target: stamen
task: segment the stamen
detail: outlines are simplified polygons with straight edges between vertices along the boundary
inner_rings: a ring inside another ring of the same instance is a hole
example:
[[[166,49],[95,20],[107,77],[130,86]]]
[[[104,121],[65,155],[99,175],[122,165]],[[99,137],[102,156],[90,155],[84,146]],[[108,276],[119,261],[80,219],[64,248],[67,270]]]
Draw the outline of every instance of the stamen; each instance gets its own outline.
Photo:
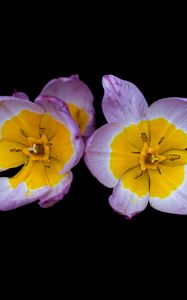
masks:
[[[23,129],[20,129],[20,133],[25,137],[27,138],[28,136]]]
[[[161,171],[159,167],[157,165],[157,169],[160,175],[161,175]]]
[[[52,144],[48,142],[47,138],[45,135],[41,135],[43,136],[39,139],[34,138],[30,137],[28,139],[29,147],[26,148],[22,150],[26,157],[28,157],[29,160],[34,161],[39,161],[44,163],[46,165],[44,166],[50,167],[50,162],[49,158],[50,156],[50,152],[49,145],[53,145]],[[26,163],[27,165],[27,162]]]
[[[167,158],[168,160],[173,161],[180,159],[180,155],[172,154],[170,155],[168,155]]]
[[[52,146],[53,144],[49,142],[50,143],[45,144],[48,146]]]
[[[50,164],[51,163],[50,160],[44,162],[45,167],[50,168],[51,167]]]
[[[140,177],[141,175],[142,177],[143,171],[141,171],[141,173],[137,175],[134,179],[136,179]]]
[[[146,133],[144,132],[142,132],[141,135],[142,142],[147,142],[148,139]]]
[[[19,149],[17,149],[13,148],[8,151],[13,152],[21,152],[23,150]]]
[[[142,152],[138,151],[132,151],[132,153],[136,154],[140,154]]]
[[[158,144],[161,144],[164,139],[164,136],[162,136],[159,141]]]
[[[46,129],[45,128],[41,128],[40,127],[39,132],[41,136],[44,135],[45,135],[46,131]]]

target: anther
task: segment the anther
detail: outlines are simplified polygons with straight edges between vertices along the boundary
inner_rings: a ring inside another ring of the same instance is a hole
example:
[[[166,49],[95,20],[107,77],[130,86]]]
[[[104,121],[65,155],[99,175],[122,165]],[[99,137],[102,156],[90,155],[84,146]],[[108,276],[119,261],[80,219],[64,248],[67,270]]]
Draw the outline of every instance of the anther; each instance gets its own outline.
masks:
[[[161,171],[159,167],[157,167],[158,172],[161,176]]]
[[[174,161],[180,159],[180,155],[170,154],[172,155],[168,155],[167,157],[170,161]]]
[[[50,164],[50,160],[44,162],[45,167],[50,168],[51,167]]]
[[[45,134],[46,133],[46,129],[44,128],[40,128],[39,131],[41,136]]]
[[[142,132],[141,135],[142,142],[147,142],[148,139],[146,133],[144,132]]]
[[[164,139],[164,136],[162,136],[159,141],[158,144],[161,144]]]
[[[137,175],[134,179],[136,179],[140,177],[141,175],[142,177],[143,171],[141,171],[141,173]]]
[[[21,152],[23,150],[19,149],[17,149],[13,148],[8,151],[13,152]]]
[[[20,133],[25,137],[27,138],[28,136],[23,129],[20,129]]]
[[[132,151],[132,153],[136,154],[140,154],[140,151]]]

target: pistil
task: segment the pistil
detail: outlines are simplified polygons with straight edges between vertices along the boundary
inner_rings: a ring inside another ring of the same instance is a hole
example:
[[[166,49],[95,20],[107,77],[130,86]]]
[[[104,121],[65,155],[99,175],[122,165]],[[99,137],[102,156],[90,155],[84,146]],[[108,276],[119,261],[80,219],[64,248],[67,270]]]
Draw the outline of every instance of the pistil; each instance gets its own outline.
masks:
[[[27,158],[27,162],[28,160],[37,161],[43,161],[45,165],[45,166],[49,167],[50,166],[50,162],[49,158],[50,154],[49,147],[51,145],[48,141],[46,136],[45,135],[41,135],[43,136],[39,139],[37,139],[30,137],[28,137],[28,141],[29,147],[24,149],[23,148],[23,152],[26,156]]]
[[[141,137],[143,144],[142,149],[140,155],[140,166],[142,171],[144,171],[150,169],[158,169],[158,164],[162,161],[168,158],[159,154],[159,150],[160,146],[158,145],[155,147],[149,147],[148,142],[147,144],[148,139],[145,133],[141,133]],[[160,140],[162,142],[164,138],[163,136]]]

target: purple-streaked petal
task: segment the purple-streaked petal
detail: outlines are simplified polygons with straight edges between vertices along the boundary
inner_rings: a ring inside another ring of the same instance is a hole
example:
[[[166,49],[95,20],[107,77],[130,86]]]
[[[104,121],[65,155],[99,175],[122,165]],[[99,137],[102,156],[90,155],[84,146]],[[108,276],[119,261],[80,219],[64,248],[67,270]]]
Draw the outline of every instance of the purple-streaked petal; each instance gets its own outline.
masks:
[[[110,145],[112,141],[117,134],[123,130],[122,126],[116,123],[111,123],[105,125],[97,130],[91,135],[87,141],[86,145],[85,154],[85,162],[91,173],[103,184],[108,187],[114,187],[118,181],[116,177],[112,173],[110,167],[110,159],[111,149]]]
[[[71,181],[72,183],[73,176],[71,171],[69,171],[63,179],[51,189],[45,194],[40,197],[39,205],[43,208],[47,208],[52,206],[56,203],[63,199],[64,196],[68,193],[71,186]]]
[[[73,75],[73,76],[66,78],[61,77],[61,78],[50,80],[52,81],[48,82],[41,92],[41,95],[48,96],[53,96],[58,98],[64,101],[68,104],[73,104],[77,106],[88,114],[89,118],[86,128],[83,134],[86,137],[90,135],[93,131],[95,127],[95,112],[93,106],[93,96],[90,90],[86,84],[83,81],[79,80],[79,79],[78,75]]]
[[[119,182],[114,188],[113,190],[113,194],[109,197],[109,202],[111,206],[114,210],[115,211],[123,215],[127,218],[131,218],[145,209],[148,203],[149,197],[149,192],[148,194],[149,187],[149,183],[148,174],[145,172],[140,176],[136,178],[136,175],[140,174],[141,171],[139,167],[137,167],[132,170],[127,171],[120,181]]]
[[[39,114],[43,114],[44,112],[44,111],[41,106],[38,105],[34,103],[27,101],[23,101],[20,99],[13,97],[6,97],[1,96],[0,99],[0,127],[4,122],[5,121],[11,119],[13,116],[18,114],[23,110],[27,110],[33,112],[35,112]]]
[[[40,203],[42,207],[47,207],[51,206],[61,199],[68,191],[70,187],[72,179],[72,174],[69,172],[63,175],[60,174],[63,164],[59,161],[51,157],[50,162],[50,167],[46,167],[43,162],[39,161],[29,161],[27,165],[24,165],[22,169],[12,178],[0,178],[1,189],[0,194],[1,194],[0,201],[0,210],[6,210],[13,209],[18,207],[32,202],[40,198]]]
[[[187,100],[186,102],[183,98],[179,98],[172,97],[168,98],[161,99],[155,102],[149,107],[148,112],[148,119],[163,118],[167,119],[170,123],[174,124],[177,128],[177,129],[181,129],[185,131],[187,134]]]
[[[1,178],[0,179],[0,188],[1,186],[0,195],[0,209],[1,211],[5,211],[17,208],[18,207],[31,203],[35,201],[42,195],[46,193],[50,188],[49,186],[44,186],[34,190],[33,191],[28,193],[28,189],[25,182],[21,182],[15,189],[13,189],[10,183],[9,178],[3,177]]]
[[[70,102],[80,106],[80,107],[84,108],[88,111],[92,110],[93,96],[90,90],[86,84],[83,81],[79,80],[78,76],[72,76],[68,78],[63,78],[63,77],[56,79],[54,79],[47,83],[45,87],[41,90],[41,95],[52,96],[59,98],[66,102]]]
[[[143,95],[140,91],[135,85],[130,82],[120,79],[112,75],[104,75],[102,82],[104,89],[104,95],[102,103],[102,108],[107,122],[119,122],[127,126],[134,123],[135,124],[144,119],[147,119],[147,113],[148,105]]]
[[[13,95],[12,96],[17,98],[25,100],[29,100],[29,99],[28,95],[22,92],[19,92],[15,90]]]
[[[32,136],[38,139],[39,135],[39,131],[38,129],[41,116],[45,111],[38,105],[34,103],[28,101],[24,101],[20,99],[12,97],[0,97],[0,139],[5,139],[23,144],[27,144],[27,138],[22,134],[24,131],[27,136]],[[33,127],[32,121],[36,125]]]
[[[68,171],[78,163],[83,154],[84,148],[84,144],[82,139],[80,135],[79,129],[77,125],[72,118],[70,114],[66,104],[62,101],[59,101],[57,98],[53,97],[42,96],[38,96],[35,102],[39,105],[44,109],[46,114],[49,114],[56,120],[60,123],[64,125],[69,131],[71,135],[71,142],[73,146],[74,150],[73,155],[72,155],[70,160],[66,163],[62,171],[61,170],[62,174],[66,173]],[[63,140],[59,141],[59,145],[58,146],[62,145],[63,147]]]

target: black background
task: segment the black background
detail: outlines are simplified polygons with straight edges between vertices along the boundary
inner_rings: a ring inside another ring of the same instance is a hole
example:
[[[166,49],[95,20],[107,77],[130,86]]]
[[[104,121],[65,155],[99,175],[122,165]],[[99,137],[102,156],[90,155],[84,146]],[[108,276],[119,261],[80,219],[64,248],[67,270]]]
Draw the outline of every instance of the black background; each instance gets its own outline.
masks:
[[[11,95],[14,89],[27,93],[32,101],[39,94],[43,86],[50,80],[54,78],[76,74],[89,86],[95,98],[94,103],[96,112],[97,128],[106,123],[101,108],[101,103],[103,92],[101,81],[103,75],[112,74],[132,82],[137,85],[143,93],[149,104],[161,98],[172,96],[187,97],[187,82],[186,78],[187,68],[185,33],[186,24],[184,20],[176,11],[172,14],[158,9],[154,17],[153,8],[150,8],[149,13],[145,12],[146,17],[140,13],[138,8],[116,9],[112,6],[110,12],[105,9],[93,11],[91,7],[84,7],[81,14],[77,13],[76,6],[62,9],[58,7],[48,7],[48,11],[40,10],[30,13],[30,6],[26,7],[24,13],[15,14],[13,10],[2,26],[0,53],[0,95]],[[160,238],[166,246],[169,236],[171,248],[179,244],[178,236],[187,230],[187,216],[180,216],[163,213],[155,210],[148,206],[145,210],[130,221],[112,211],[108,203],[108,197],[113,191],[101,185],[90,173],[82,160],[73,170],[74,178],[70,192],[64,199],[53,207],[48,209],[41,209],[36,202],[9,212],[0,212],[0,222],[1,234],[10,245],[9,249],[10,253],[22,244],[24,253],[31,252],[40,258],[45,256],[48,262],[56,256],[63,265],[67,260],[69,264],[86,261],[85,257],[93,262],[95,256],[107,261],[108,267],[113,263],[118,264],[127,249],[135,253],[135,257],[145,250],[144,255],[151,252],[155,247],[159,250],[164,248]],[[173,237],[177,238],[177,242],[173,242]],[[148,247],[143,247],[145,240]],[[127,262],[129,257],[123,258]]]

